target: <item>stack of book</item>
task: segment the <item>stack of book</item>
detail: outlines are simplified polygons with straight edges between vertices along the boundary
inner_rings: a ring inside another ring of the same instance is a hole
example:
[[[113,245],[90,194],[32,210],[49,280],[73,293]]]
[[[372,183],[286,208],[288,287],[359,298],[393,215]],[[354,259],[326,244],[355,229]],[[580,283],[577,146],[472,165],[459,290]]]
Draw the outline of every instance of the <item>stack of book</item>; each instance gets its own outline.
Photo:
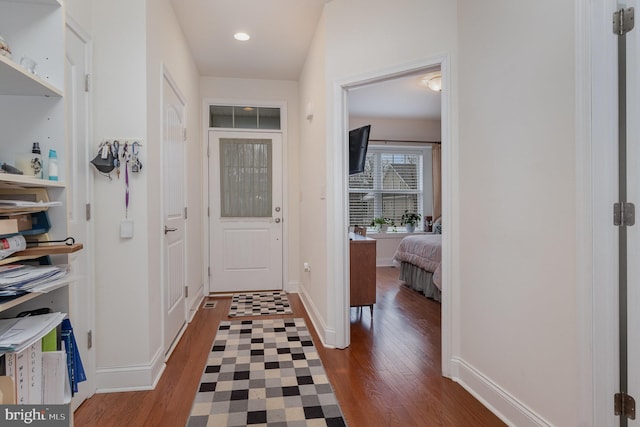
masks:
[[[74,387],[77,391],[77,382],[85,379],[84,374],[73,336],[71,326],[64,313],[49,313],[10,319],[0,319],[0,351],[6,351],[0,358],[0,380],[0,385],[4,385],[3,396],[0,404],[64,404],[70,402]]]
[[[26,292],[46,292],[56,287],[56,281],[63,278],[68,272],[68,265],[54,265],[34,266],[19,264],[9,264],[11,265],[0,266],[0,297],[20,295]]]

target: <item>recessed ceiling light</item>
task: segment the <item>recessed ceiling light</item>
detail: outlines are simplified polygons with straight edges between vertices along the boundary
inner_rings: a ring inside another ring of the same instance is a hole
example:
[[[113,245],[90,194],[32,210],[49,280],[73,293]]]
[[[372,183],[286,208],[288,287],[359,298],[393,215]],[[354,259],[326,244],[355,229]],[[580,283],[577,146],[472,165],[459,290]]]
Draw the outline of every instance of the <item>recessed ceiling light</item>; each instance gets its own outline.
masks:
[[[239,41],[247,41],[250,39],[250,35],[246,33],[242,32],[239,32],[234,34],[234,38]]]

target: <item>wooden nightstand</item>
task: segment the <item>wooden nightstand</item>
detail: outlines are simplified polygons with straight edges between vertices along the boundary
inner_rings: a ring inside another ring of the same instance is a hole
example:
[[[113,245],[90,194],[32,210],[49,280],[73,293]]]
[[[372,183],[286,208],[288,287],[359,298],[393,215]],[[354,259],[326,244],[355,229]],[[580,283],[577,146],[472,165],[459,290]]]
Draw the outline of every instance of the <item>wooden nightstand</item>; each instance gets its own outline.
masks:
[[[373,306],[376,301],[376,240],[374,239],[350,233],[350,306],[369,306],[373,316]]]

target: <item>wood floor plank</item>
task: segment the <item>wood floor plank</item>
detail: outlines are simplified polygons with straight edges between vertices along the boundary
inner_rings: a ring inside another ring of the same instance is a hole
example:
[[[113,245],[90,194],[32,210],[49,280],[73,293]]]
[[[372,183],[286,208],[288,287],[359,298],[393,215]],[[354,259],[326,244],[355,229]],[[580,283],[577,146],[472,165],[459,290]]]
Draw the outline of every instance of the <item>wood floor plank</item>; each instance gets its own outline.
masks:
[[[401,285],[398,279],[398,270],[393,268],[377,268],[377,301],[372,318],[368,309],[351,308],[351,346],[346,349],[328,349],[323,347],[298,295],[289,295],[294,314],[281,316],[263,316],[260,318],[304,317],[349,426],[353,427],[420,426],[491,427],[504,425],[499,419],[456,383],[441,376],[441,341],[440,304],[430,300]],[[153,391],[97,394],[83,403],[75,413],[75,427],[182,427],[186,424],[204,366],[220,321],[226,320],[230,305],[230,297],[218,299],[218,305],[212,309],[200,309],[186,330],[168,362],[164,374]]]

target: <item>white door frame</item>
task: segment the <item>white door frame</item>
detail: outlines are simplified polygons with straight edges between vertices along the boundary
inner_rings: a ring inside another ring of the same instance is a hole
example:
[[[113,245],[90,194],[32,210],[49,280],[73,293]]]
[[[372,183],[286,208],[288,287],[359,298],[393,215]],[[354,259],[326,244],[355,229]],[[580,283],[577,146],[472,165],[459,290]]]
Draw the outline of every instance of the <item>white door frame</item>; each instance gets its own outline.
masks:
[[[86,275],[79,284],[73,285],[86,287],[85,291],[90,304],[86,312],[86,318],[80,319],[82,323],[75,326],[77,334],[87,331],[91,331],[92,335],[96,333],[95,322],[95,297],[94,222],[90,220],[87,224],[87,230],[89,241],[85,242],[83,251],[87,262]],[[85,71],[90,77],[92,73],[92,41],[90,36],[74,19],[67,15],[65,18],[67,30],[72,31],[86,46]],[[95,361],[97,349],[93,345],[91,351],[84,355],[83,364],[87,378],[87,383],[82,383],[87,395],[80,394],[80,398],[91,397],[95,392],[96,363]],[[82,159],[76,158],[77,165],[68,164],[68,168],[79,167],[86,168],[87,182],[83,183],[86,187],[86,203],[93,207],[93,173],[89,173],[90,166],[89,162],[90,158]],[[87,154],[92,155],[93,151],[90,137],[93,133],[92,122],[92,91],[90,90],[86,93],[88,110],[86,135],[79,135],[80,139],[85,138],[84,142],[87,146]],[[76,409],[83,402],[76,397],[72,403],[72,410]],[[71,289],[72,305],[80,303],[72,296],[76,293]],[[80,345],[86,341],[83,335],[77,338]],[[80,216],[84,219],[84,213],[76,212],[76,215]],[[67,192],[74,190],[68,188]],[[68,134],[71,129],[66,129]],[[65,112],[66,115],[72,112]],[[70,197],[68,192],[67,199]]]
[[[612,206],[617,200],[618,183],[617,148],[618,135],[617,112],[617,43],[612,31],[612,14],[617,8],[615,0],[593,0],[589,2],[577,2],[585,10],[579,11],[578,22],[582,19],[585,29],[578,34],[578,41],[583,43],[583,62],[577,62],[579,80],[582,67],[584,85],[577,87],[586,93],[583,103],[588,105],[579,118],[585,122],[583,126],[578,126],[578,138],[581,128],[586,128],[587,147],[577,161],[582,170],[578,182],[582,181],[584,198],[578,193],[578,210],[583,206],[590,215],[582,226],[578,223],[578,238],[582,230],[585,248],[578,258],[586,261],[578,265],[578,279],[586,278],[590,288],[582,290],[578,308],[584,313],[579,320],[583,328],[580,338],[581,348],[586,355],[580,373],[585,379],[581,387],[591,392],[591,396],[581,395],[581,407],[594,409],[584,425],[603,426],[618,426],[619,420],[613,413],[613,396],[619,386],[618,333],[618,244],[617,231],[612,224]]]
[[[285,292],[297,292],[297,284],[289,283],[289,200],[288,175],[289,171],[288,156],[288,114],[286,101],[269,101],[210,98],[203,99],[202,131],[202,166],[204,183],[202,199],[207,202],[203,204],[203,221],[202,228],[206,233],[207,238],[203,239],[203,253],[207,262],[203,263],[203,276],[205,280],[204,292],[205,298],[211,291],[211,278],[214,273],[208,263],[211,258],[209,237],[211,233],[210,226],[210,208],[211,204],[209,199],[210,191],[209,185],[210,181],[209,160],[210,151],[209,142],[209,131],[244,131],[268,132],[270,130],[250,129],[214,128],[209,127],[209,105],[248,106],[253,106],[280,109],[280,118],[281,128],[278,132],[282,135],[282,215],[283,221],[282,240],[283,244],[282,259],[282,279]]]
[[[390,79],[428,68],[439,67],[443,78],[441,127],[442,131],[442,216],[444,224],[457,224],[453,217],[452,205],[457,165],[451,153],[456,151],[452,148],[450,109],[451,74],[449,56],[437,56],[341,80],[335,82],[333,87],[334,107],[334,125],[332,143],[327,144],[327,183],[334,197],[327,199],[327,228],[328,232],[327,253],[329,286],[328,290],[329,312],[327,316],[329,323],[335,322],[334,327],[328,324],[327,345],[344,348],[350,344],[349,299],[349,277],[348,240],[345,232],[348,228],[348,160],[345,148],[348,126],[348,90],[363,85]],[[453,279],[452,261],[455,245],[455,226],[451,226],[443,233],[442,262],[443,291],[442,296],[442,359],[443,375],[451,376],[450,360],[458,339],[456,314],[452,310],[457,291],[451,287],[456,283]],[[335,336],[331,336],[331,329],[335,330]]]
[[[161,276],[162,336],[163,345],[162,347],[165,354],[165,360],[168,360],[179,341],[188,324],[188,299],[183,295],[184,323],[171,343],[165,342],[166,314],[166,306],[167,302],[166,293],[166,289],[168,277],[166,277],[167,270],[165,269],[167,253],[164,234],[162,238],[162,260],[161,265],[163,266]],[[164,164],[164,124],[164,81],[166,80],[182,104],[184,114],[183,123],[186,127],[187,117],[186,99],[165,64],[161,62],[160,91],[160,128],[161,164]],[[184,231],[184,243],[183,260],[187,259],[185,251],[188,246],[187,237],[188,239],[187,221],[183,219]],[[166,213],[164,209],[164,191],[161,191],[162,221],[164,227],[166,218]],[[183,189],[186,189],[186,173],[183,173]],[[186,284],[186,263],[182,262],[185,266],[184,270],[183,283]],[[186,162],[186,146],[184,150],[185,155],[182,161]],[[161,188],[164,189],[164,182],[161,182]],[[182,171],[186,172],[186,164]],[[185,208],[187,199],[185,194]],[[171,344],[169,348],[167,344]]]

